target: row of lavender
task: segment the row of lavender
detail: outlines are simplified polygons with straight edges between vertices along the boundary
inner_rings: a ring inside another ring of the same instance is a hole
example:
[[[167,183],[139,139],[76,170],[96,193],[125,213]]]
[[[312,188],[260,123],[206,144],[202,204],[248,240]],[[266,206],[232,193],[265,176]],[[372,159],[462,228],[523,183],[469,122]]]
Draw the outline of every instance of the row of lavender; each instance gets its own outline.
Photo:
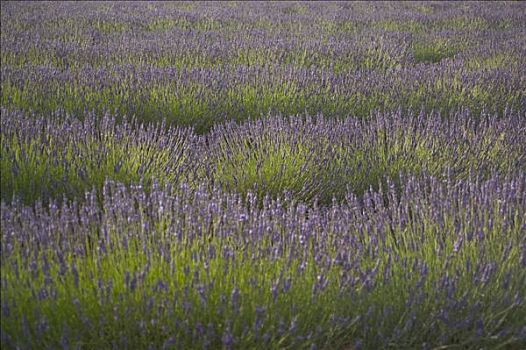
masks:
[[[431,177],[405,178],[400,192],[391,183],[384,192],[366,192],[362,198],[349,194],[343,203],[322,207],[294,203],[293,197],[259,202],[253,194],[245,198],[203,186],[193,191],[186,184],[174,189],[155,186],[150,191],[109,182],[104,185],[101,204],[96,191],[87,194],[84,202],[51,202],[48,206],[1,203],[1,273],[2,317],[1,340],[3,348],[122,349],[294,349],[465,348],[518,349],[526,343],[526,234],[526,178],[524,173],[507,179],[495,176],[483,181],[472,178],[466,181],[440,180]]]
[[[526,342],[524,287],[526,283],[526,121],[522,115],[509,111],[503,117],[462,113],[445,120],[436,115],[377,114],[369,123],[355,118],[342,121],[322,118],[276,117],[249,123],[218,125],[206,136],[197,136],[191,130],[152,125],[89,114],[82,120],[59,113],[46,119],[2,109],[0,174],[2,199],[1,236],[2,345],[9,348],[229,348],[383,348],[432,348],[438,346],[517,347]]]
[[[273,349],[486,348],[517,349],[526,347],[526,125],[525,7],[523,3],[319,3],[91,2],[21,3],[2,3],[0,158],[1,319],[0,336],[2,348],[123,349]]]
[[[443,115],[466,107],[477,113],[485,108],[500,114],[507,107],[525,111],[526,96],[525,65],[525,6],[520,2],[505,4],[458,3],[408,4],[326,3],[322,4],[282,3],[215,4],[199,3],[136,3],[100,4],[67,2],[50,4],[3,4],[1,38],[2,106],[48,114],[62,108],[77,115],[87,110],[110,110],[120,114],[135,115],[143,121],[165,120],[175,125],[193,126],[200,132],[208,131],[214,124],[228,120],[248,120],[272,111],[286,115],[304,113],[338,117],[347,116],[368,117],[373,110],[392,110],[407,108],[442,111]]]
[[[390,178],[398,187],[402,185],[400,175],[431,175],[441,179],[464,180],[470,177],[511,176],[524,173],[526,169],[526,120],[523,114],[507,111],[504,116],[488,115],[474,116],[467,111],[449,116],[449,120],[436,115],[392,113],[377,114],[368,121],[352,118],[341,121],[320,116],[303,118],[271,116],[264,119],[239,125],[234,123],[218,125],[207,135],[199,136],[190,130],[156,125],[145,125],[133,120],[120,119],[107,115],[102,118],[93,113],[84,114],[83,120],[61,113],[45,118],[2,109],[0,149],[0,187],[2,200],[9,202],[18,197],[28,205],[37,200],[83,199],[85,192],[95,188],[99,193],[107,179],[130,185],[141,184],[147,191],[154,184],[177,186],[184,183],[194,189],[204,183],[243,195],[251,191],[262,199],[266,194],[273,198],[288,192],[296,201],[308,202],[316,200],[325,205],[343,199],[349,191],[359,196],[370,188],[377,190]]]

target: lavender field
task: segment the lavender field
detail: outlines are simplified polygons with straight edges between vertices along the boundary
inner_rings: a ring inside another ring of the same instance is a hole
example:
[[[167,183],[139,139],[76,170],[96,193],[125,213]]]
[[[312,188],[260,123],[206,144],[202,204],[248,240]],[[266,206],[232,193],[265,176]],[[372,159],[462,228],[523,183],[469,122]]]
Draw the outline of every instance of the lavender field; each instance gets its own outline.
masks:
[[[1,345],[3,349],[435,349],[526,349],[526,4],[519,2],[1,2],[0,194],[1,205]]]

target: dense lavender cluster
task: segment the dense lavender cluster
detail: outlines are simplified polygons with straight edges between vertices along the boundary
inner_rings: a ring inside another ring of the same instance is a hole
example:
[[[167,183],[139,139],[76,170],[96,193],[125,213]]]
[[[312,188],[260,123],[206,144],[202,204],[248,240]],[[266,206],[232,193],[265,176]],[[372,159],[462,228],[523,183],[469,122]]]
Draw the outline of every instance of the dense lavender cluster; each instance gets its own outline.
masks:
[[[83,199],[85,192],[94,188],[101,192],[105,179],[127,184],[141,184],[147,191],[155,181],[161,186],[185,184],[194,189],[204,183],[241,194],[253,193],[261,199],[266,195],[273,197],[287,193],[296,200],[306,202],[316,200],[323,204],[341,200],[350,192],[361,196],[366,190],[384,188],[389,178],[399,188],[402,175],[431,175],[440,179],[464,180],[471,176],[485,179],[493,175],[503,176],[521,174],[526,170],[526,120],[521,114],[509,113],[503,116],[479,115],[475,118],[467,111],[451,115],[451,120],[444,120],[437,115],[392,113],[376,114],[367,121],[351,118],[342,121],[322,117],[271,117],[238,125],[234,123],[218,125],[207,135],[200,136],[187,129],[141,124],[134,120],[116,121],[116,117],[108,115],[98,118],[94,113],[86,114],[83,122],[68,115],[56,114],[51,118],[28,116],[21,112],[2,109],[2,129],[0,169],[2,173],[0,184],[2,200],[10,201],[16,196],[28,204],[38,199],[47,203],[53,199]]]
[[[2,3],[1,20],[0,178],[1,346],[8,349],[516,349],[526,348],[526,67],[526,7],[524,3],[236,2],[92,2],[21,3]]]
[[[85,201],[29,207],[18,204],[2,206],[2,343],[12,348],[85,346],[91,348],[207,348],[211,349],[352,347],[380,348],[389,345],[406,348],[431,348],[446,344],[468,344],[472,347],[489,348],[526,342],[525,328],[526,238],[526,179],[523,175],[504,181],[496,177],[483,181],[439,181],[429,177],[405,179],[400,195],[391,185],[385,192],[367,192],[361,200],[350,194],[342,204],[310,208],[302,204],[285,207],[282,201],[265,198],[261,206],[253,195],[245,202],[241,197],[203,188],[192,191],[185,185],[175,189],[155,187],[147,194],[141,188],[105,183],[102,206],[97,203],[96,192],[87,193]]]
[[[228,120],[242,121],[275,112],[286,115],[319,113],[333,117],[368,117],[373,110],[396,110],[400,108],[448,113],[467,108],[477,113],[483,110],[500,113],[507,107],[517,110],[525,108],[525,41],[526,6],[520,2],[501,4],[464,3],[452,4],[435,3],[409,4],[323,3],[215,3],[118,3],[4,4],[2,12],[2,105],[49,114],[59,109],[78,114],[88,110],[109,109],[120,114],[135,115],[142,121],[164,119],[170,123],[195,127],[200,133],[208,131],[214,124]]]

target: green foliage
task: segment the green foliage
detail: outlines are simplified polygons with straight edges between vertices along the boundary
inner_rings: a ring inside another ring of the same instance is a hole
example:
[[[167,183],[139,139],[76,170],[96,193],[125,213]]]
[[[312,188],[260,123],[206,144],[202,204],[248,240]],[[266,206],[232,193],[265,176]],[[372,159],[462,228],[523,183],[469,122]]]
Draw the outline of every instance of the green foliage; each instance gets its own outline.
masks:
[[[188,165],[187,158],[188,136],[180,132],[175,133],[174,137],[165,141],[158,139],[154,133],[151,138],[140,137],[141,132],[124,133],[113,125],[106,125],[107,129],[95,134],[93,129],[82,133],[83,125],[74,122],[70,124],[54,125],[58,129],[51,132],[44,130],[32,135],[21,136],[16,132],[7,134],[3,132],[1,137],[0,164],[0,184],[2,200],[10,201],[14,196],[29,204],[39,199],[47,201],[64,197],[81,200],[86,192],[94,188],[100,191],[105,181],[112,180],[129,185],[140,184],[148,189],[156,180],[161,186],[168,183],[175,184],[182,178],[184,165]],[[82,129],[75,132],[68,131],[72,126]]]
[[[366,123],[354,127],[354,134],[348,135],[341,131],[350,120],[340,122],[321,119],[315,122],[310,116],[305,122],[299,117],[287,119],[273,118],[261,121],[221,127],[205,137],[203,145],[192,134],[176,129],[167,130],[154,128],[134,130],[101,120],[104,126],[60,121],[46,122],[36,131],[31,118],[4,110],[0,165],[2,199],[10,201],[15,195],[27,203],[40,199],[46,201],[63,197],[82,199],[85,192],[93,188],[100,189],[107,178],[131,185],[140,183],[147,188],[154,182],[173,185],[186,181],[190,187],[196,183],[207,182],[226,191],[242,194],[255,193],[261,199],[266,195],[275,198],[287,192],[294,200],[307,203],[316,198],[324,205],[331,203],[333,198],[341,201],[350,190],[359,196],[369,189],[386,188],[388,178],[398,186],[400,182],[400,174],[418,176],[427,174],[442,178],[450,171],[454,179],[465,179],[475,172],[483,179],[494,173],[505,174],[525,165],[523,140],[507,127],[491,128],[486,126],[475,132],[471,127],[448,136],[445,131],[432,133],[423,127],[428,123],[408,116],[410,122],[401,122],[400,117]],[[95,121],[94,115],[89,115],[86,123]],[[440,122],[438,127],[443,128],[447,124]]]
[[[442,20],[435,21],[434,25],[438,28],[453,30],[467,31],[471,31],[478,32],[486,30],[490,28],[490,23],[483,18],[477,17],[457,17],[455,18],[450,18]]]
[[[129,24],[124,22],[106,21],[96,21],[93,25],[94,28],[105,34],[117,33],[122,32],[129,30]]]
[[[315,7],[291,4],[275,10],[281,16],[297,18],[301,21],[277,19],[271,16],[253,16],[243,5],[234,5],[244,15],[220,17],[214,10],[205,15],[191,3],[148,5],[144,10],[150,14],[136,18],[127,14],[113,20],[106,15],[114,9],[112,5],[85,5],[90,17],[82,13],[53,15],[55,10],[33,3],[26,8],[27,12],[45,13],[40,20],[27,21],[22,18],[4,18],[10,21],[2,30],[3,49],[0,55],[2,67],[1,106],[47,115],[61,109],[79,116],[86,110],[109,111],[134,116],[145,122],[164,120],[174,126],[192,126],[201,133],[206,133],[216,123],[233,120],[240,121],[252,120],[272,112],[290,115],[323,113],[327,117],[342,118],[348,116],[368,118],[374,110],[422,109],[447,115],[467,106],[477,112],[486,109],[501,114],[505,108],[520,109],[523,96],[519,88],[510,88],[508,79],[500,79],[501,74],[519,75],[521,68],[520,54],[521,24],[515,17],[490,16],[481,12],[469,17],[463,9],[451,8],[452,16],[443,16],[441,6],[428,4],[411,7],[383,5],[401,16],[378,16],[377,10],[355,3],[351,12],[342,4],[330,4],[311,20],[305,20],[316,11]],[[446,81],[458,78],[459,90],[453,91],[445,84],[430,88],[436,79]],[[186,72],[183,78],[164,79],[160,72]],[[478,37],[488,38],[497,33],[503,37],[494,45]],[[443,68],[437,78],[433,72],[436,62]],[[162,17],[157,14],[158,5],[166,9]],[[246,79],[240,79],[236,72],[245,71]],[[37,32],[39,36],[25,37],[30,31]],[[31,79],[44,73],[46,78]],[[460,7],[471,8],[474,3]]]
[[[524,6],[520,2],[503,4],[439,4],[298,3],[222,4],[183,2],[142,4],[140,13],[130,4],[63,3],[56,6],[34,2],[26,4],[2,3],[0,179],[1,221],[1,340],[3,348],[170,348],[169,339],[176,339],[179,348],[226,348],[224,336],[231,333],[237,340],[234,349],[304,349],[316,345],[324,349],[431,348],[515,348],[524,338],[525,305],[524,178],[526,154],[524,115]],[[255,330],[262,309],[265,316]],[[325,278],[325,287],[315,291]]]
[[[130,206],[127,195],[115,187],[108,190],[116,199],[105,198],[105,208],[94,212],[82,207],[73,217],[82,216],[84,226],[77,226],[79,220],[39,233],[39,237],[59,237],[34,250],[2,231],[2,239],[11,243],[8,253],[1,255],[2,300],[12,311],[3,314],[2,331],[29,347],[58,347],[66,338],[86,348],[104,348],[113,343],[130,344],[137,348],[160,347],[174,334],[178,345],[187,349],[204,347],[205,338],[215,341],[207,346],[221,348],[220,337],[228,331],[237,339],[239,348],[303,348],[315,343],[325,349],[344,349],[359,342],[368,348],[382,348],[386,343],[377,334],[388,336],[393,346],[414,348],[422,344],[458,344],[495,347],[506,341],[512,346],[521,342],[514,331],[519,331],[526,311],[519,298],[526,275],[520,264],[523,216],[500,210],[504,207],[496,193],[484,186],[465,192],[454,192],[462,183],[440,190],[444,183],[434,182],[429,192],[420,187],[421,194],[407,189],[401,207],[392,207],[395,224],[391,226],[381,206],[360,214],[337,206],[326,212],[316,210],[306,213],[297,208],[286,212],[278,207],[263,213],[259,224],[240,218],[235,198],[220,200],[201,193],[197,196],[202,202],[197,203],[180,191],[175,207],[169,200],[148,202],[138,194]],[[505,329],[511,332],[501,337],[480,337],[472,327],[479,320],[472,317],[481,318],[484,334],[496,334]],[[198,336],[197,323],[205,327],[212,325],[215,333]],[[271,231],[255,236],[252,230],[267,224]],[[254,331],[258,309],[264,311],[258,331]],[[309,228],[302,241],[295,234],[303,231],[303,225]],[[478,190],[490,199],[478,204]],[[315,293],[321,275],[328,282]],[[45,336],[21,337],[28,332]],[[446,202],[439,193],[451,193]],[[223,202],[227,208],[210,209]],[[314,331],[309,338],[295,337]],[[122,217],[120,209],[134,215]],[[29,221],[27,230],[38,230]],[[344,242],[357,242],[355,249]],[[240,297],[232,298],[235,289]],[[162,210],[166,204],[173,210]],[[460,327],[464,321],[471,327]]]
[[[408,20],[399,21],[393,20],[382,20],[373,23],[373,28],[385,31],[395,31],[415,33],[419,33],[424,32],[426,28],[424,24],[420,22]]]
[[[316,140],[315,136],[306,134],[296,137],[289,134],[282,134],[274,132],[261,135],[250,135],[238,137],[227,134],[225,138],[212,148],[210,161],[214,170],[213,177],[214,183],[220,186],[227,191],[232,191],[245,195],[249,193],[255,194],[261,199],[267,195],[273,199],[287,192],[297,201],[307,202],[315,197],[321,202],[326,204],[330,202],[339,189],[333,187],[335,178],[341,175],[341,170],[331,156],[333,152],[328,141]]]
[[[413,57],[416,63],[420,63],[431,64],[437,63],[447,58],[452,58],[456,54],[457,50],[445,41],[439,41],[434,43],[418,43],[413,46]]]
[[[467,68],[476,71],[485,70],[508,69],[515,69],[519,67],[519,63],[520,59],[516,56],[502,53],[498,53],[488,56],[474,57],[467,61],[466,64]]]
[[[150,31],[166,31],[178,26],[178,24],[181,22],[174,19],[158,19],[148,23],[145,27],[145,30]]]

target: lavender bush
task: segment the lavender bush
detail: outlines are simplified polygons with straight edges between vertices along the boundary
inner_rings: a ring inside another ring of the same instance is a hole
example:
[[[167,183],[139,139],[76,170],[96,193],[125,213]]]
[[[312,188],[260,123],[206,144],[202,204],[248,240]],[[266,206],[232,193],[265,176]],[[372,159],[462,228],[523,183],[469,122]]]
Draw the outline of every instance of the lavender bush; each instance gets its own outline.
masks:
[[[467,108],[477,115],[484,109],[501,114],[506,107],[524,110],[526,101],[525,64],[525,5],[520,2],[502,4],[462,3],[449,4],[331,3],[325,4],[279,3],[155,3],[79,3],[31,4],[7,3],[3,5],[1,42],[2,106],[48,114],[60,109],[82,115],[86,110],[109,111],[138,117],[142,121],[164,121],[180,126],[192,126],[202,134],[218,122],[253,119],[267,113],[324,115],[339,118],[350,116],[367,118],[373,110],[409,109],[440,112],[444,115]]]
[[[107,115],[98,120],[94,113],[87,113],[83,121],[58,113],[52,118],[38,118],[3,109],[0,168],[1,198],[7,202],[18,196],[27,204],[39,199],[47,203],[53,199],[82,199],[85,192],[95,188],[100,192],[106,178],[128,184],[141,184],[147,191],[155,180],[161,186],[185,183],[192,188],[204,183],[241,194],[253,193],[261,199],[266,195],[273,197],[288,192],[295,200],[307,202],[315,199],[324,204],[343,199],[349,191],[361,196],[369,188],[377,190],[390,178],[399,188],[401,175],[432,175],[438,178],[466,179],[471,175],[483,179],[495,174],[503,176],[523,173],[526,168],[526,121],[520,114],[508,113],[504,116],[481,115],[474,117],[467,111],[453,115],[449,122],[436,115],[391,113],[378,114],[368,121],[351,118],[341,121],[322,117],[272,117],[239,125],[233,123],[216,126],[208,135],[198,136],[190,130],[151,125],[146,126],[133,120],[117,123],[115,117]]]
[[[359,347],[432,348],[445,345],[484,348],[513,347],[526,341],[524,296],[526,279],[526,178],[522,175],[515,178],[443,182],[433,178],[406,178],[400,197],[392,187],[386,193],[366,192],[363,203],[350,194],[343,204],[308,209],[303,203],[284,208],[279,200],[265,199],[263,207],[258,207],[254,196],[245,205],[239,196],[200,189],[191,192],[186,185],[174,192],[167,188],[154,187],[151,193],[106,182],[102,207],[97,204],[95,192],[88,193],[85,201],[27,207],[18,203],[2,206],[2,343],[14,348],[76,347],[99,348],[117,347],[192,348],[309,348]],[[393,204],[384,205],[384,193]]]
[[[190,191],[185,185],[175,192],[157,187],[148,195],[142,190],[106,182],[102,207],[98,206],[94,192],[87,194],[85,203],[71,202],[43,207],[38,201],[33,208],[16,203],[2,206],[2,344],[27,348],[68,346],[94,347],[217,348],[289,348],[343,346],[372,348],[389,347],[405,348],[465,345],[472,347],[512,347],[526,341],[524,330],[526,267],[526,180],[524,175],[506,180],[492,178],[487,181],[441,181],[431,178],[407,178],[400,196],[391,188],[386,192],[392,204],[385,206],[381,192],[366,192],[363,203],[350,194],[344,204],[309,209],[301,203],[284,209],[280,201],[265,199],[263,208],[258,207],[254,196],[244,205],[240,197],[215,191]]]
[[[139,184],[149,186],[155,178],[161,184],[168,182],[175,185],[187,172],[190,179],[192,150],[194,136],[187,130],[139,125],[134,122],[116,124],[115,118],[105,116],[98,122],[93,114],[86,115],[84,122],[65,116],[48,119],[25,116],[18,112],[8,112],[2,108],[2,127],[0,171],[2,199],[10,200],[14,196],[19,196],[28,203],[40,198],[47,202],[52,197],[60,198],[64,196],[72,198],[84,197],[84,193],[94,187],[100,190],[105,180],[110,179],[127,184]]]
[[[118,124],[107,115],[97,123],[94,115],[87,115],[84,122],[57,116],[56,120],[37,118],[3,110],[2,129],[2,345],[14,348],[66,347],[223,348],[352,348],[457,346],[482,347],[515,346],[526,340],[523,319],[526,315],[523,288],[526,282],[526,197],[524,119],[511,114],[504,118],[458,114],[449,123],[435,116],[378,115],[370,122],[351,119],[342,122],[323,118],[272,118],[239,126],[232,124],[217,127],[207,136],[198,137],[190,131],[125,122]]]
[[[526,140],[525,7],[524,3],[427,2],[395,3],[209,2],[3,2],[1,7],[0,180],[0,302],[1,306],[0,343],[4,349],[526,349]]]

